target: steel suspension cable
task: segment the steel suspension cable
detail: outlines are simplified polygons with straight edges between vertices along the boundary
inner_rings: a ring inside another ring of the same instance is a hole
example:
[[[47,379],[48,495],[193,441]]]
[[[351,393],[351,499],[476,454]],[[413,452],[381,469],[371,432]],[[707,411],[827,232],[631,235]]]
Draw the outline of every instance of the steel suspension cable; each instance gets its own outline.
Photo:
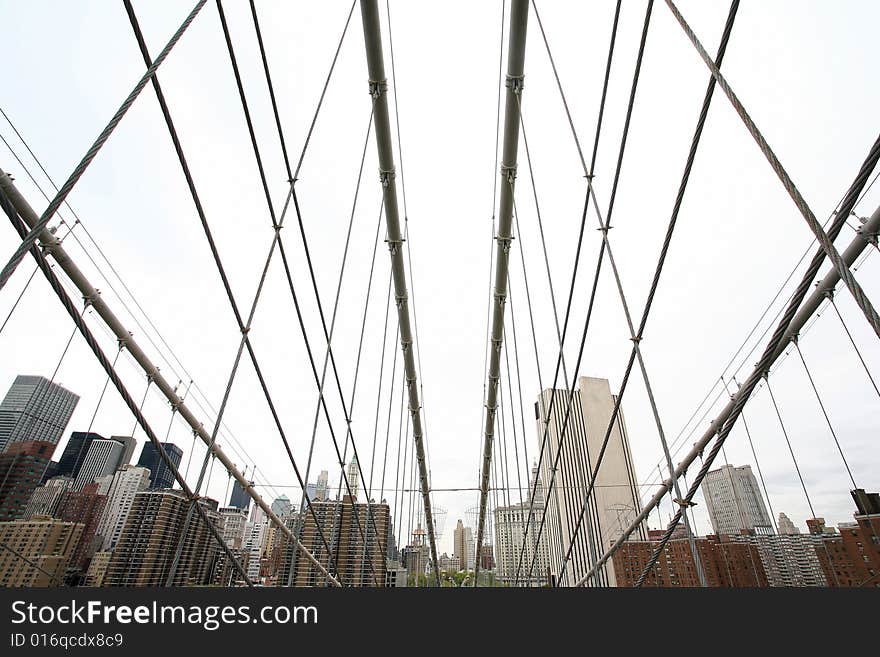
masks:
[[[337,44],[331,64],[319,97],[315,111],[313,115],[295,171],[290,181],[292,190],[298,178],[310,140],[314,131],[319,114],[343,44],[354,10],[357,0],[353,0],[350,8],[341,34]]]
[[[876,334],[880,337],[880,316],[835,247],[832,240],[819,223],[814,214],[760,131],[718,68],[712,60],[672,0],[665,0],[667,5],[699,54],[709,68],[714,78],[725,93],[797,207],[850,292]]]
[[[293,291],[293,284],[289,266],[279,232],[281,222],[276,220],[273,205],[269,191],[266,177],[249,110],[240,75],[234,50],[223,9],[221,0],[217,0],[218,13],[219,13],[226,43],[236,82],[252,145],[269,211],[279,248],[287,279],[292,293]],[[276,125],[279,130],[279,136],[282,146],[286,153],[286,148],[284,147],[283,134],[280,128],[280,121],[277,115],[277,105],[274,98],[274,91],[272,86],[268,68],[268,63],[265,57],[265,52],[261,45],[261,53],[263,56],[264,70],[266,77],[274,112],[276,116]],[[360,523],[359,517],[356,513],[354,518],[359,531],[366,545],[366,537]],[[308,505],[311,510],[311,501],[306,499],[304,482],[300,482],[303,486],[303,493],[304,491],[302,506]],[[323,404],[323,375],[322,377],[319,393],[320,397],[319,406]],[[311,463],[311,452],[310,450],[309,461],[307,465],[305,481],[307,482]],[[255,29],[259,30],[259,24],[255,12],[252,12],[255,21]],[[317,518],[312,512],[319,532],[323,536]],[[374,582],[376,582],[376,576],[373,570],[371,561],[370,566],[370,570],[373,575]],[[350,433],[350,418],[346,412],[346,417]],[[285,211],[280,218],[282,222],[288,206],[285,203]],[[330,549],[325,540],[324,543],[330,555]],[[334,435],[334,445],[338,453],[338,446],[335,441]],[[324,372],[326,373],[326,356],[325,358]],[[351,491],[346,481],[346,485],[351,495]],[[299,517],[301,523],[303,517],[301,513]],[[346,241],[346,252],[348,247],[348,241]],[[261,34],[257,37],[261,42]],[[361,477],[363,480],[363,472],[361,469]],[[340,287],[342,274],[340,272]],[[325,414],[327,412],[325,404],[324,406]],[[335,320],[335,306],[334,308],[334,322]],[[318,411],[316,408],[316,422]],[[358,187],[360,182],[360,176],[359,174]],[[330,338],[328,338],[328,351],[329,345]],[[352,211],[352,220],[353,218],[354,208]],[[340,387],[339,391],[341,396],[342,392]],[[285,156],[285,162],[287,162],[286,154]],[[362,160],[361,168],[364,165]],[[304,339],[305,337],[304,329],[303,327]],[[329,415],[327,418],[329,424]],[[292,575],[293,569],[290,570]]]
[[[743,425],[749,444],[751,453],[757,469],[763,492],[767,502],[771,517],[771,521],[775,533],[779,533],[775,514],[763,474],[763,472],[755,449],[753,440],[744,411],[741,414]],[[722,377],[721,381],[732,400],[733,396],[730,392],[727,384]],[[734,378],[734,383],[739,387],[738,382]],[[684,484],[687,486],[686,479]]]
[[[590,477],[590,486],[570,543],[569,551],[578,534],[587,507],[586,502],[593,493],[594,483],[605,454],[612,430],[620,412],[620,408],[634,361],[640,354],[640,343],[644,336],[644,332],[677,222],[681,206],[712,99],[715,85],[714,78],[709,82],[705,95],[674,205],[638,329],[632,337],[633,347],[614,405],[611,418]],[[738,8],[739,0],[734,0],[731,4],[716,58],[719,66],[722,62]],[[671,458],[664,434],[658,422],[658,427],[668,466],[671,470]],[[607,241],[607,228],[611,223],[606,216],[606,222],[603,231],[603,241]],[[698,556],[691,532],[690,542],[697,564]],[[660,420],[655,408],[655,420]],[[676,477],[672,477],[673,483],[677,485]],[[679,490],[677,499],[682,499]],[[705,574],[701,579],[701,583],[705,581]],[[615,195],[612,191],[612,202]]]
[[[635,99],[653,6],[653,0],[648,0],[630,92],[608,208],[604,221],[601,217],[592,184],[592,172],[584,170],[587,181],[587,193],[585,198],[575,259],[575,265],[570,288],[563,333],[564,338],[572,301],[577,270],[579,264],[582,240],[591,196],[600,220],[601,230],[606,233],[612,217],[616,195]],[[579,370],[587,333],[594,305],[600,272],[608,244],[607,239],[603,239],[601,244],[577,362],[575,368],[575,373]],[[555,469],[561,454],[575,389],[572,384],[571,388],[566,387],[568,399],[559,446],[552,468],[553,473],[544,495],[549,499],[555,480]],[[556,383],[559,367],[558,359],[550,401],[546,410],[543,434],[540,446],[538,465],[540,469],[549,430],[551,413],[555,404],[556,392]],[[570,127],[582,162],[584,161],[573,123],[567,109],[567,103],[558,74],[556,80],[558,89],[565,105]],[[540,541],[547,515],[544,513],[536,539]],[[613,55],[614,38],[612,38],[608,57],[609,63]],[[544,41],[549,58],[553,61],[548,42]],[[596,150],[600,131],[597,129],[594,150]],[[519,561],[521,562],[525,547],[523,543]],[[607,88],[607,75],[602,87]],[[610,63],[606,67],[606,74],[610,69]],[[518,564],[517,577],[520,569]]]
[[[280,223],[275,222],[274,211],[272,215],[273,225],[275,232],[261,277],[261,283],[255,296],[247,326],[243,321],[216,245],[184,154],[157,76],[153,75],[152,81],[165,121],[207,240],[225,291],[242,337],[234,368],[237,369],[243,346],[247,346],[250,357],[265,397],[291,462],[298,476],[298,470],[257,360],[248,335],[249,329],[276,244],[280,243]],[[145,62],[149,62],[149,53],[130,0],[124,0],[127,12]],[[211,437],[207,443],[209,451],[213,448],[222,419],[222,413],[218,411],[218,419]],[[225,27],[225,19],[218,1],[218,10],[221,16],[221,24]],[[224,397],[228,399],[228,393],[234,376],[234,371]],[[293,538],[300,548],[305,549],[299,541]],[[262,174],[262,164],[260,170]]]
[[[427,536],[436,579],[439,575],[437,547],[428,477],[418,374],[413,349],[413,341],[405,260],[402,252],[404,236],[401,232],[396,183],[396,173],[388,106],[387,89],[378,5],[375,0],[361,0],[361,10],[368,77],[368,87],[376,120],[376,141],[379,164],[379,177],[382,187],[389,251],[394,279],[398,317],[400,324],[401,348],[405,367],[413,436],[417,457]]]
[[[165,465],[173,475],[188,498],[193,499],[194,495],[181,476],[175,464],[171,461],[163,447],[108,359],[81,315],[76,309],[72,300],[65,291],[57,275],[53,272],[40,248],[35,245],[30,250],[47,280],[90,348],[110,378],[128,408],[136,417]],[[21,237],[25,239],[28,224],[20,217],[4,189],[0,188],[0,204]],[[248,585],[252,585],[246,574],[235,560],[230,549],[223,539],[217,528],[207,517],[200,505],[198,510],[200,517],[219,544],[236,565]],[[50,249],[57,248],[57,245],[47,245]]]
[[[327,331],[310,257],[301,216],[297,200],[295,196],[294,184],[300,168],[326,92],[334,68],[354,9],[354,2],[349,14],[326,80],[297,167],[297,173],[291,177],[288,157],[267,59],[255,7],[251,1],[252,15],[260,49],[263,66],[280,142],[291,187],[289,197],[293,195],[301,234],[308,262],[313,285],[319,308],[327,342],[327,347],[319,389],[319,401],[315,417],[315,423],[306,470],[306,482],[310,472],[318,415],[322,406],[327,414],[323,396],[324,381],[326,374],[328,356],[333,362],[334,376],[346,418],[347,429],[345,443],[345,449],[339,466],[344,470],[343,462],[347,453],[348,439],[352,438],[352,447],[362,482],[366,480],[357,452],[351,432],[351,416],[352,408],[346,409],[345,403],[338,374],[332,352],[331,344],[343,274],[357,199],[366,151],[366,143],[369,138],[369,126],[365,140],[364,157],[362,157],[349,228],[337,290],[329,335]],[[261,160],[237,66],[233,48],[226,24],[221,1],[217,0],[218,9],[220,13],[227,45],[235,74],[240,96],[251,136],[251,140],[260,171],[262,181],[270,213],[273,213],[272,205]],[[283,243],[279,240],[281,253],[289,285],[293,294],[293,286],[287,259],[283,249]],[[360,359],[360,347],[352,393],[351,405],[353,405]],[[331,426],[334,445],[338,455],[339,449]],[[373,524],[375,531],[375,522],[370,508],[369,517]],[[305,491],[303,486],[303,505],[307,503]],[[360,530],[360,520],[355,514],[355,520]],[[361,529],[361,535],[366,546],[366,537]],[[350,495],[351,491],[346,480],[346,486]],[[367,304],[370,298],[368,289]],[[371,112],[370,127],[372,124],[372,114]],[[330,422],[329,415],[326,421]],[[273,225],[275,221],[273,214]],[[372,562],[370,566],[372,572]]]
[[[373,116],[371,112],[363,144],[347,231],[346,234],[332,311],[329,332],[326,338],[326,345],[320,379],[318,386],[318,396],[314,415],[312,432],[306,469],[306,481],[309,478],[321,409],[325,399],[324,390],[331,351],[331,345],[334,333],[349,249],[363,173],[366,155],[373,124]],[[344,464],[350,433],[350,419],[349,410],[345,411],[347,427],[345,442],[345,448],[340,464],[340,482],[337,491],[338,496],[345,479]]]
[[[157,69],[168,55],[204,5],[207,0],[199,0],[173,36],[135,86],[69,177],[53,200],[40,217],[38,221],[23,238],[22,242],[13,254],[7,264],[0,273],[0,291],[4,287],[9,278],[29,250],[36,242],[39,236],[102,147],[146,85],[155,75]]]
[[[877,395],[880,396],[880,390],[865,361],[851,333],[838,308],[833,293],[829,297],[830,302],[857,356]]]
[[[851,469],[843,450],[836,432],[830,420],[828,413],[817,388],[814,380],[800,347],[799,341],[796,337],[793,341],[794,345],[804,369],[828,427],[854,489],[858,488]]]
[[[648,396],[669,473],[672,478],[677,499],[683,498],[676,478],[669,448],[645,365],[640,346],[642,335],[641,331],[636,335],[616,264],[608,238],[609,221],[602,227],[602,234],[626,319],[633,343],[633,352],[637,358]],[[704,99],[688,162],[687,176],[696,151],[714,91],[714,78],[709,83]],[[701,586],[707,586],[706,577],[696,544],[688,515],[684,513],[684,522],[690,548]],[[731,5],[716,58],[719,67],[723,60],[738,8],[738,1],[733,1]],[[602,460],[610,433],[610,426],[603,442],[591,480],[595,479]],[[572,538],[560,572],[560,580],[565,572],[574,543]],[[581,513],[574,534],[577,535],[583,513]],[[622,385],[618,399],[623,396],[625,385]],[[642,318],[641,327],[645,325],[646,315]],[[669,245],[669,234],[663,248]],[[616,188],[616,184],[612,192],[612,204]],[[679,199],[683,193],[683,186],[679,191]],[[646,307],[646,314],[650,304],[650,299]],[[618,402],[616,414],[620,411]],[[656,288],[656,276],[653,286]]]
[[[814,312],[819,302],[815,302],[798,312],[800,306],[806,297],[809,287],[826,257],[826,251],[820,248],[814,255],[779,324],[773,334],[760,360],[737,394],[694,447],[676,469],[676,473],[683,472],[703,450],[713,437],[717,438],[684,500],[689,503],[733,427],[751,393],[783,351],[783,337],[787,334],[792,335],[791,324],[798,331]],[[880,158],[880,137],[873,144],[856,177],[848,190],[827,234],[832,241],[838,236],[868,179]],[[671,482],[667,480],[631,525],[604,554],[597,566],[606,562],[619,548],[643,519],[645,515],[671,487]],[[646,566],[646,571],[652,568],[682,515],[679,508]],[[868,239],[860,234],[853,241],[847,251],[847,257],[854,261],[868,243]],[[830,289],[841,279],[835,267],[820,283],[822,291]],[[582,585],[594,576],[597,567],[595,565],[576,585]],[[880,215],[880,209],[869,223],[876,224],[875,218]]]
[[[599,143],[612,61],[616,39],[620,6],[618,2],[612,27],[606,64],[590,168],[588,171],[584,165],[584,172],[588,187],[588,195],[585,199],[575,254],[572,279],[570,284],[564,324],[566,332],[574,291],[574,287],[579,266],[588,207],[589,194],[592,190],[592,179]],[[543,27],[537,8],[533,5],[560,95],[563,102],[580,160],[584,164],[584,160],[568,106]],[[548,418],[555,399],[556,384],[562,354],[560,350],[551,393],[551,402],[547,411]],[[539,450],[537,466],[540,470],[549,423],[545,423],[545,429]],[[526,293],[529,306],[530,320],[532,316],[530,296],[526,277]],[[525,535],[517,569],[518,577],[525,545]],[[538,358],[533,319],[532,320],[532,330],[536,359]],[[533,488],[530,498],[534,497],[538,481],[536,477]],[[525,277],[525,263],[523,253],[520,249],[523,266]],[[594,281],[594,290],[589,307],[591,312],[595,289]],[[530,508],[528,527],[531,525],[532,508]],[[601,245],[600,262],[605,246]],[[596,282],[598,281],[598,273],[601,264],[597,267]],[[539,372],[539,386],[543,391],[543,384],[540,384],[540,370]]]
[[[766,388],[770,397],[781,430],[787,447],[791,456],[798,478],[811,514],[813,518],[817,517],[799,464],[791,443],[788,431],[782,418],[778,404],[769,381],[769,376],[765,375],[764,379]],[[826,542],[822,541],[827,557],[830,563],[830,557]],[[833,567],[831,569],[836,586],[838,585],[836,576]]]

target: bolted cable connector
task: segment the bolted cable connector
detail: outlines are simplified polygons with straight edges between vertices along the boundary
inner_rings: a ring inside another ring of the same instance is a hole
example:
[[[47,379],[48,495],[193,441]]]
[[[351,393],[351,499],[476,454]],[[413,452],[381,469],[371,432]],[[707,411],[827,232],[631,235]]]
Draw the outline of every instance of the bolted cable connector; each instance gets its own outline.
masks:
[[[389,247],[389,252],[392,257],[397,255],[402,245],[405,240],[402,237],[397,239],[386,239],[385,241]]]
[[[376,100],[387,92],[387,82],[386,78],[378,81],[372,80],[369,81],[369,93],[372,98]]]
[[[510,250],[512,242],[515,238],[511,235],[512,236],[496,236],[495,239],[499,244],[505,254],[508,254]]]
[[[515,181],[517,174],[517,165],[506,165],[502,163],[500,170],[501,175],[503,176],[508,184],[513,185]]]
[[[512,76],[508,74],[506,78],[505,86],[512,91],[512,93],[520,96],[524,87],[524,75]]]
[[[379,179],[381,183],[383,188],[387,188],[390,185],[392,180],[396,177],[396,172],[394,168],[386,170],[380,169],[379,174]]]

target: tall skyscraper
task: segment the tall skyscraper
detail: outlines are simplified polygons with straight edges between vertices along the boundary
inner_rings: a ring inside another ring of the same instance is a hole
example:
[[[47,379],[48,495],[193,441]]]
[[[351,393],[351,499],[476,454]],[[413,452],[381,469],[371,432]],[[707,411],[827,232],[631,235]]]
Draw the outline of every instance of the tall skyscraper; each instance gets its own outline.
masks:
[[[137,465],[147,468],[150,472],[150,489],[161,489],[172,488],[175,482],[173,472],[168,468],[151,441],[147,441],[143,446]],[[175,467],[179,467],[182,457],[182,449],[172,442],[163,442],[162,445],[167,455]]]
[[[9,444],[0,455],[0,521],[14,520],[24,516],[30,497],[41,481],[46,467],[50,460],[55,447],[54,443],[43,441],[16,441]]]
[[[286,495],[281,495],[272,502],[271,507],[272,511],[282,519],[288,517],[292,514],[294,509],[289,499]]]
[[[57,506],[62,494],[71,488],[73,482],[69,477],[57,476],[48,480],[42,485],[35,488],[28,502],[23,517],[28,518],[36,516],[54,516]]]
[[[96,439],[104,440],[104,437],[99,434],[92,432],[80,432],[76,431],[72,432],[56,468],[53,476],[65,476],[75,480],[81,468],[92,441]]]
[[[104,586],[164,586],[182,533],[183,549],[172,584],[176,586],[197,586],[209,583],[220,547],[199,514],[194,514],[185,534],[185,522],[190,502],[182,491],[171,489],[143,491],[135,495],[128,517],[104,577]],[[204,509],[209,522],[216,524],[220,522],[215,501],[203,497],[198,502]]]
[[[312,506],[314,513],[304,513],[301,524],[300,539],[305,547],[311,551],[325,567],[331,570],[331,558],[320,536],[319,528],[328,542],[333,555],[332,560],[338,568],[337,576],[342,586],[367,587],[385,587],[387,538],[390,517],[389,506],[384,503],[373,504],[353,503],[347,499],[340,501],[314,502]],[[325,578],[318,568],[297,549],[291,556],[284,559],[277,580],[287,584],[291,560],[294,568],[291,583],[295,586],[324,586]],[[285,547],[289,554],[294,548],[288,542]],[[363,538],[358,526],[365,532]]]
[[[267,516],[261,507],[254,505],[251,511],[249,526],[249,532],[246,533],[243,548],[249,554],[247,570],[249,578],[255,582],[259,582],[260,574],[261,558],[265,541],[267,536],[269,522]]]
[[[18,375],[0,405],[0,453],[10,443],[18,441],[41,441],[57,445],[68,423],[79,400],[79,396],[41,376]]]
[[[467,557],[468,549],[466,538],[465,527],[462,520],[459,518],[453,533],[453,555],[458,561],[462,569],[466,571],[468,561]]]
[[[96,534],[100,520],[106,506],[107,497],[99,492],[99,484],[93,482],[84,486],[81,491],[69,490],[63,493],[60,500],[55,514],[58,519],[65,521],[83,524],[83,531],[70,563],[70,567],[84,573],[93,554],[100,547],[101,537]]]
[[[359,471],[357,458],[353,457],[349,465],[346,473],[346,477],[348,484],[348,490],[344,490],[343,495],[351,495],[352,502],[356,502],[358,497],[359,485]]]
[[[114,436],[109,439],[94,439],[89,446],[88,451],[72,487],[76,490],[81,490],[86,485],[94,481],[101,476],[114,474],[118,468],[129,463],[134,447],[135,442],[132,437]]]
[[[774,530],[755,477],[749,465],[737,467],[727,464],[708,473],[701,486],[714,532],[718,534],[736,535],[745,530],[750,533],[765,535],[773,534]]]
[[[317,485],[316,485],[314,497],[310,497],[310,500],[326,501],[329,496],[329,474],[327,470],[322,470],[317,479]]]
[[[549,389],[542,392],[535,408],[539,449],[547,428],[547,438],[542,456],[540,477],[544,487],[546,520],[542,538],[545,542],[551,575],[560,586],[572,585],[584,576],[641,511],[635,475],[622,408],[613,424],[604,456],[581,526],[576,538],[574,532],[589,485],[589,480],[611,419],[615,400],[607,379],[582,377],[573,396],[563,442],[562,432],[569,395],[565,390],[556,390],[551,417],[547,416],[553,391]],[[616,586],[613,563],[609,562],[601,567],[591,582],[597,585]],[[562,447],[552,491],[549,490],[553,465],[561,443]],[[633,540],[646,540],[645,525],[640,525],[632,536]],[[567,554],[569,558],[562,581],[558,581]]]
[[[800,534],[800,531],[785,513],[780,512],[777,523],[779,534]]]
[[[112,482],[107,493],[107,504],[96,532],[102,537],[102,550],[112,550],[118,541],[136,494],[148,488],[150,483],[150,470],[144,467],[127,464],[123,466],[112,475]]]
[[[510,584],[518,583],[533,586],[546,584],[548,563],[545,542],[537,540],[537,534],[544,515],[543,491],[538,477],[537,466],[533,465],[532,481],[527,495],[531,496],[531,491],[535,489],[534,502],[530,517],[530,506],[527,501],[509,506],[497,507],[494,511],[496,576],[500,581]]]
[[[475,544],[472,527],[464,525],[463,521],[459,519],[453,533],[453,556],[458,558],[462,570],[473,570],[475,565]]]
[[[229,501],[229,506],[239,508],[247,511],[250,508],[251,498],[237,480],[235,479]]]
[[[220,518],[222,525],[221,535],[228,546],[233,549],[239,550],[243,548],[245,537],[249,532],[248,525],[248,516],[247,511],[236,507],[221,507],[219,511]]]

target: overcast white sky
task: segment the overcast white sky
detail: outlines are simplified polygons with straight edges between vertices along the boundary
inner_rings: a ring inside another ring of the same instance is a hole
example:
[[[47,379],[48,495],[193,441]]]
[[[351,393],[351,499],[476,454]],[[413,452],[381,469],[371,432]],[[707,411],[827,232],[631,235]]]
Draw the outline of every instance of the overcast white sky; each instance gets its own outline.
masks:
[[[437,489],[477,486],[491,236],[501,1],[391,4],[405,183],[432,483]],[[669,439],[680,431],[810,243],[809,229],[721,92],[714,101],[642,347]],[[151,87],[147,87],[74,190],[69,202],[212,405],[219,406],[238,343],[238,332]],[[742,3],[723,67],[731,83],[819,218],[827,218],[855,175],[878,131],[875,36],[880,10],[875,2],[788,2]],[[122,2],[0,2],[5,26],[0,52],[5,71],[0,103],[59,184],[67,177],[144,70]],[[240,308],[249,309],[272,232],[214,2],[208,3],[158,73]],[[654,10],[610,237],[633,315],[640,317],[709,74],[662,1]],[[301,172],[298,192],[322,298],[329,322],[370,108],[360,15],[356,8]],[[585,187],[580,165],[534,14],[530,16],[523,109],[557,302],[564,309]],[[257,2],[290,157],[297,160],[350,3]],[[802,346],[859,486],[878,490],[877,397],[831,310],[804,337]],[[317,395],[280,261],[276,257],[250,334],[299,465],[305,469]],[[614,2],[538,2],[579,137],[588,156],[592,145]],[[852,519],[849,481],[799,361],[789,357],[771,379],[816,511],[834,524]],[[242,465],[257,464],[257,480],[267,498],[285,492],[298,503],[296,482],[249,361],[244,358],[224,419],[240,446],[224,433],[219,442]],[[375,144],[370,140],[342,289],[333,346],[346,396],[350,395],[380,202]],[[0,389],[21,372],[50,376],[73,326],[43,279],[37,278],[0,338]],[[277,209],[288,187],[247,2],[228,0],[225,7]],[[595,181],[600,206],[607,205],[646,4],[633,0],[622,10]],[[801,527],[810,513],[765,389],[757,391],[746,412],[775,513],[784,511]],[[352,424],[361,460],[370,471],[389,261],[384,243],[379,245]],[[549,385],[556,356],[553,319],[532,192],[522,146],[517,196],[522,232],[514,245],[525,252],[544,386]],[[613,279],[605,268],[580,374],[603,377],[618,388],[631,345]],[[646,485],[655,479],[660,447],[641,379],[635,371],[623,404],[638,475]],[[77,336],[56,380],[82,396],[69,430],[87,428],[105,377],[84,342]],[[530,459],[539,452],[531,408],[539,391],[518,252],[511,271]],[[65,246],[170,379],[187,378],[177,362],[148,343],[158,340],[139,313],[140,329],[117,297],[80,247],[69,238]],[[135,2],[147,42],[155,56],[191,9],[189,2]],[[591,212],[565,355],[574,364],[599,243],[596,216]],[[283,233],[319,367],[323,340],[293,215]],[[683,1],[680,7],[710,52],[716,51],[728,3]],[[878,342],[846,292],[840,293],[839,305],[871,370],[880,371]],[[474,491],[434,494],[434,503],[448,511],[440,551],[452,552],[452,527],[479,499]],[[134,421],[111,389],[100,408],[93,428],[103,434],[129,434]],[[8,150],[0,144],[0,167],[11,173],[38,213],[47,204]],[[398,380],[392,410],[385,497],[393,503],[400,402]],[[318,426],[312,482],[320,469],[339,470],[324,420]],[[0,296],[0,318],[5,318],[34,267],[26,260]],[[171,411],[154,390],[144,408],[155,431],[164,436]],[[379,488],[388,407],[388,384],[381,391],[374,490]],[[755,466],[741,426],[726,444],[730,462]],[[869,295],[880,298],[875,254],[856,273]],[[146,383],[130,360],[120,358],[120,371],[137,399]],[[10,254],[20,239],[5,222],[0,227],[0,252]],[[328,399],[340,441],[346,427],[333,387]],[[170,435],[189,454],[192,434],[177,420]],[[856,209],[866,217],[880,204],[878,185]],[[222,498],[228,480],[215,468],[208,491]],[[27,152],[2,120],[0,132],[22,158]],[[386,375],[395,352],[393,311],[386,350]],[[89,319],[109,353],[116,347],[94,317]],[[701,498],[696,528],[711,531]],[[89,255],[102,262],[80,228],[75,230]],[[757,355],[737,359],[744,379]],[[380,2],[390,76],[386,4]],[[846,228],[837,244],[843,249],[853,236]]]

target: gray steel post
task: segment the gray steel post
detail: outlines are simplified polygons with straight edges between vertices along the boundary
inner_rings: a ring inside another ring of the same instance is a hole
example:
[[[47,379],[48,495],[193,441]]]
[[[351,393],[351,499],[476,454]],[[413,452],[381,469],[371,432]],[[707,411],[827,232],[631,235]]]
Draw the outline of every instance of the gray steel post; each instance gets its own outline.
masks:
[[[72,260],[57,238],[44,228],[39,235],[40,244],[54,259],[115,335],[120,344],[124,346],[170,403],[198,436],[211,450],[227,470],[239,483],[254,501],[281,530],[319,569],[336,586],[341,585],[298,539],[257,492],[253,486],[236,467],[220,447],[215,444],[211,446],[211,436],[176,393],[173,385],[168,382],[101,297],[99,293]],[[32,229],[39,222],[39,217],[20,193],[6,173],[0,170],[0,185],[26,224]]]
[[[509,255],[512,239],[512,223],[520,125],[520,110],[529,4],[527,0],[512,0],[510,12],[508,57],[506,83],[505,113],[498,222],[496,238],[496,265],[494,279],[494,299],[490,342],[491,346],[489,361],[482,466],[480,484],[480,499],[475,561],[474,587],[477,583],[481,548],[484,536],[486,508],[488,499],[489,477],[496,418],[501,352],[504,335],[504,317],[507,294]]]
[[[388,244],[391,258],[392,272],[398,316],[401,346],[404,362],[411,419],[427,530],[436,579],[439,587],[438,560],[427,470],[416,367],[413,349],[413,338],[408,300],[408,294],[395,177],[392,135],[387,98],[387,82],[385,73],[378,5],[376,0],[360,0],[369,79],[369,88],[373,103],[374,124],[383,192]]]
[[[627,539],[632,533],[648,516],[673,486],[672,480],[682,476],[720,430],[740,400],[741,392],[738,391],[714,420],[706,431],[678,465],[675,470],[673,478],[664,480],[659,489],[644,507],[642,511],[586,575],[574,585],[578,586],[584,585]],[[792,339],[795,338],[841,279],[838,268],[832,267],[831,271],[820,281],[810,296],[806,298],[789,325],[771,359],[770,365],[782,355]],[[876,244],[877,236],[880,231],[880,207],[861,228],[845,251],[840,255],[847,267],[851,266],[868,245]]]

